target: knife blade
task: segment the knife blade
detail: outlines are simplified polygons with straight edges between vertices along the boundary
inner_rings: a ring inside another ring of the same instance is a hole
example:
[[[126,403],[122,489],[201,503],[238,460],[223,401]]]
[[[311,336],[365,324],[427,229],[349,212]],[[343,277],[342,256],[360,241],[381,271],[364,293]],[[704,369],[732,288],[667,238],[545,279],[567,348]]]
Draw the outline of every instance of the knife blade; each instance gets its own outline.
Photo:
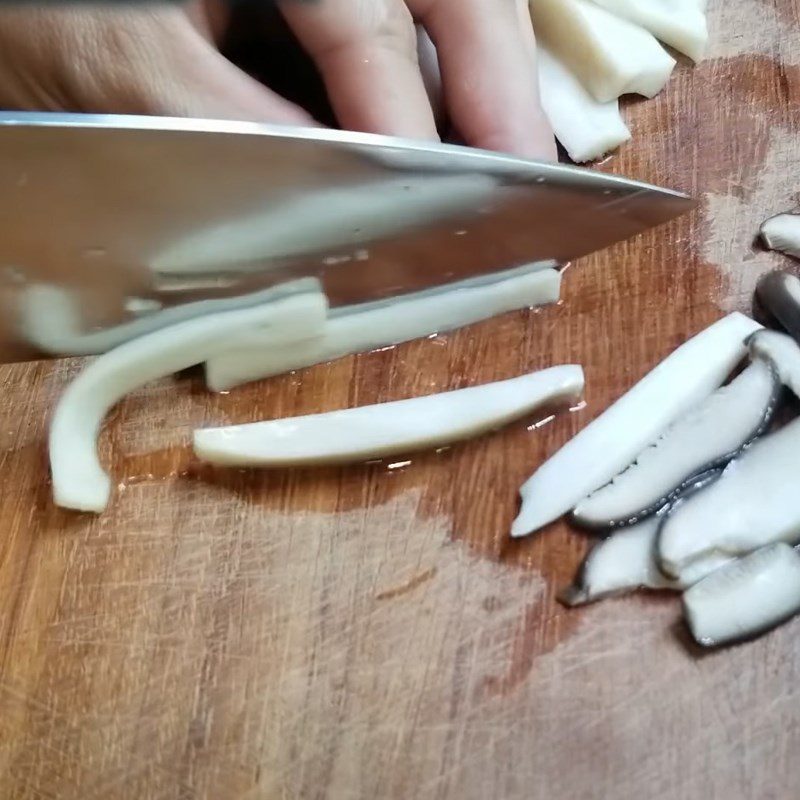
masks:
[[[321,129],[288,128],[255,123],[127,116],[42,113],[0,113],[0,290],[4,311],[0,325],[0,361],[77,353],[67,334],[62,347],[42,347],[37,325],[58,341],[60,332],[108,332],[108,346],[182,318],[263,301],[265,297],[318,286],[326,293],[333,308],[391,300],[409,293],[435,290],[468,280],[480,281],[514,269],[566,263],[673,219],[694,205],[684,194],[581,168],[530,161],[472,148]]]

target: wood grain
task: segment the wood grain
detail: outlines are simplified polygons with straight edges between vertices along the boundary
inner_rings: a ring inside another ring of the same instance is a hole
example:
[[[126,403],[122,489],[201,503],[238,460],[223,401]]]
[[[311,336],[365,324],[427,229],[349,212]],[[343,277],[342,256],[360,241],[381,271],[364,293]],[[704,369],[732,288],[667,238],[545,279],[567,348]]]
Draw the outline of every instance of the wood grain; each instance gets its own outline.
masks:
[[[45,421],[78,362],[23,364],[0,368],[0,790],[2,798],[233,798],[381,798],[694,800],[699,797],[789,800],[800,783],[800,658],[796,645],[800,620],[752,644],[703,657],[685,644],[674,598],[627,598],[568,613],[552,597],[578,563],[587,542],[561,525],[520,543],[507,539],[519,484],[535,466],[676,345],[730,308],[748,309],[752,283],[763,270],[786,262],[752,246],[759,220],[795,203],[800,152],[800,8],[795,0],[713,0],[713,56],[694,70],[683,64],[662,97],[626,107],[635,139],[602,168],[693,192],[705,200],[696,215],[574,265],[566,274],[564,304],[535,313],[516,313],[442,337],[325,365],[216,397],[207,395],[195,376],[166,380],[134,394],[112,413],[103,437],[104,458],[121,484],[108,513],[96,519],[53,509],[44,453]],[[571,360],[583,363],[588,377],[587,407],[533,431],[522,425],[442,453],[412,457],[410,465],[267,473],[215,472],[195,465],[185,444],[192,426],[311,412],[453,388]]]

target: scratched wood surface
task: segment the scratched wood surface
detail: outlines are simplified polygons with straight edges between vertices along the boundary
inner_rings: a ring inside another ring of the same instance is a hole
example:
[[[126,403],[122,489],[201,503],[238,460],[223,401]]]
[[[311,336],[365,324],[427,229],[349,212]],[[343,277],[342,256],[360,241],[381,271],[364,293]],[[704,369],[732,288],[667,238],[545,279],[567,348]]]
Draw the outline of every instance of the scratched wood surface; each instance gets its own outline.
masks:
[[[747,310],[755,276],[783,261],[752,246],[761,218],[795,204],[800,156],[800,7],[796,0],[714,0],[710,15],[714,41],[710,58],[694,70],[683,64],[662,97],[626,108],[636,138],[603,168],[693,192],[704,199],[696,215],[577,264],[566,275],[563,306],[514,314],[443,337],[337,362],[217,397],[207,395],[195,377],[166,380],[134,394],[111,414],[102,449],[120,485],[109,511],[98,519],[61,512],[52,506],[44,452],[46,421],[55,399],[80,365],[68,362],[15,365],[0,369],[0,798],[383,798],[536,799],[795,798],[800,780],[800,619],[753,644],[702,657],[686,645],[674,598],[626,598],[567,613],[552,598],[578,563],[587,541],[562,526],[513,545],[507,538],[519,484],[533,468],[678,343],[732,307]],[[522,425],[442,453],[417,456],[405,467],[374,466],[276,473],[213,473],[194,464],[185,443],[192,426],[330,409],[467,385],[571,360],[586,365],[588,407],[532,431]]]

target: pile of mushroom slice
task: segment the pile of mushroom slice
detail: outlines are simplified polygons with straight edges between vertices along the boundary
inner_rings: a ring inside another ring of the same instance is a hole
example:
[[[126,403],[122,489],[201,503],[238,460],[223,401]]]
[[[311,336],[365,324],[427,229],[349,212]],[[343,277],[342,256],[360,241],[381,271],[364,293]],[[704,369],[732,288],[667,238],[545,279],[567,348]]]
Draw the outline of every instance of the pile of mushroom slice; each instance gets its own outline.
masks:
[[[37,287],[26,296],[22,326],[40,346],[66,341],[69,349],[87,353],[105,350],[123,336],[139,334],[108,350],[84,369],[61,397],[50,424],[49,451],[54,500],[60,507],[101,514],[111,499],[112,481],[99,460],[96,441],[107,411],[127,394],[146,383],[200,363],[206,363],[208,388],[226,389],[248,381],[467,325],[511,310],[557,302],[560,290],[561,273],[546,265],[531,265],[479,280],[470,280],[395,300],[330,312],[326,295],[316,283],[297,282],[239,298],[234,302],[204,301],[203,315],[183,317],[193,309],[184,308],[167,315],[174,323],[152,330],[137,322],[101,333],[83,333],[74,299],[49,287]],[[367,460],[451,443],[492,431],[543,406],[577,399],[583,390],[584,376],[579,365],[562,365],[519,377],[450,392],[317,415],[199,431],[195,438],[197,455],[215,463],[278,466]]]
[[[784,253],[800,259],[800,212],[796,211],[781,213],[768,218],[761,226],[760,235],[763,243],[769,249]]]
[[[535,0],[529,5],[538,47],[540,96],[543,108],[559,141],[574,162],[585,162],[601,157],[629,139],[631,135],[620,113],[619,98],[627,93],[653,97],[666,85],[677,61],[660,45],[660,41],[696,61],[703,57],[708,39],[705,5],[701,0]]]
[[[785,396],[800,389],[800,347],[791,336],[764,328],[743,315],[731,315],[697,335],[664,361],[539,469],[523,488],[522,530],[530,533],[531,521],[547,522],[554,515],[546,510],[559,477],[568,487],[570,470],[585,468],[577,483],[585,490],[570,512],[572,522],[602,537],[587,555],[572,585],[559,594],[566,605],[579,605],[639,589],[681,591],[688,628],[702,646],[716,646],[755,637],[800,612],[800,553],[792,546],[800,542],[800,504],[795,501],[800,477],[800,417],[774,430],[774,413]],[[702,370],[712,374],[718,366],[734,377],[674,414],[668,394],[653,415],[666,422],[656,436],[643,418],[628,414],[626,429],[619,409],[635,410],[637,396],[647,396],[655,389],[689,383]],[[620,453],[629,454],[632,441],[644,444],[610,480],[598,480],[603,462],[618,464]],[[686,358],[687,348],[703,353],[704,362]],[[572,495],[565,488],[555,502]],[[731,339],[738,358],[731,359]]]

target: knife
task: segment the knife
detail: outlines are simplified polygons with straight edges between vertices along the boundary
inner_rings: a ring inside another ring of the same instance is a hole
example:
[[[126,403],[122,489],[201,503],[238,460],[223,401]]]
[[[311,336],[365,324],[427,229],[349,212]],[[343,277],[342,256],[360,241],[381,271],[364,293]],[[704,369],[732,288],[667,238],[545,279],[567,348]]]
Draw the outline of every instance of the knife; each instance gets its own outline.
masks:
[[[684,194],[580,168],[525,160],[466,147],[323,129],[290,128],[254,123],[128,116],[49,113],[0,113],[0,290],[4,307],[0,324],[0,361],[87,352],[75,343],[88,331],[96,352],[179,319],[255,303],[314,285],[326,293],[333,308],[390,301],[410,293],[441,290],[456,283],[494,279],[512,270],[564,264],[663,223],[689,210],[695,204]]]

